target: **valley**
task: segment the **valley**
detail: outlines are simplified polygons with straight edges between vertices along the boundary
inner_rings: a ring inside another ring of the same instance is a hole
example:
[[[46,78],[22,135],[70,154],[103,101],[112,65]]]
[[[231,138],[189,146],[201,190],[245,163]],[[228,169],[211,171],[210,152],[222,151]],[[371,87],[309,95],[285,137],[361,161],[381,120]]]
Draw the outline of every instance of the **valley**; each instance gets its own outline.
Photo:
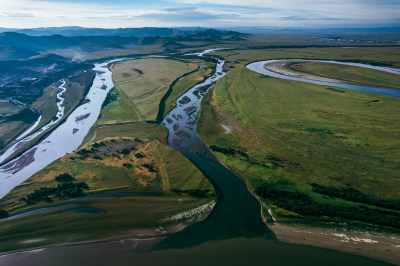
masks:
[[[355,44],[353,49],[328,46],[318,41],[283,34],[274,40],[233,32],[195,31],[159,37],[153,36],[89,38],[91,42],[109,38],[121,45],[103,51],[100,45],[85,51],[82,61],[73,62],[70,56],[63,59],[67,65],[52,73],[38,75],[39,85],[33,82],[23,87],[21,76],[1,87],[0,117],[4,131],[13,126],[13,135],[4,134],[3,151],[18,141],[17,137],[37,123],[36,128],[26,134],[32,136],[36,130],[49,123],[57,112],[56,94],[64,87],[64,117],[45,132],[30,140],[1,165],[3,179],[0,206],[0,263],[23,262],[18,254],[39,250],[38,254],[26,256],[38,263],[57,256],[60,251],[73,254],[82,248],[94,260],[99,250],[117,253],[124,259],[178,262],[181,257],[192,256],[200,261],[206,250],[213,249],[218,253],[210,257],[234,262],[251,254],[251,262],[262,262],[266,255],[278,262],[283,253],[293,255],[283,260],[288,265],[295,261],[306,265],[312,257],[317,264],[331,259],[336,265],[342,262],[367,265],[398,264],[399,224],[398,158],[399,98],[384,91],[398,92],[400,59],[397,46]],[[252,64],[288,77],[296,76],[310,80],[321,79],[330,85],[311,83],[252,71]],[[395,69],[393,73],[330,63],[326,60],[358,63]],[[54,44],[48,51],[66,55],[73,48]],[[13,117],[30,108],[37,112],[36,117],[25,116],[16,124]],[[334,85],[335,83],[376,89],[374,93]],[[12,189],[4,190],[7,180],[14,180]],[[228,255],[229,248],[237,249],[247,247],[233,255]],[[282,62],[269,70],[268,60]],[[9,97],[25,103],[24,107],[13,104]],[[65,37],[72,44],[84,37]],[[130,39],[138,47],[125,47]],[[38,91],[25,89],[37,85]],[[71,258],[64,261],[65,265],[73,262]]]

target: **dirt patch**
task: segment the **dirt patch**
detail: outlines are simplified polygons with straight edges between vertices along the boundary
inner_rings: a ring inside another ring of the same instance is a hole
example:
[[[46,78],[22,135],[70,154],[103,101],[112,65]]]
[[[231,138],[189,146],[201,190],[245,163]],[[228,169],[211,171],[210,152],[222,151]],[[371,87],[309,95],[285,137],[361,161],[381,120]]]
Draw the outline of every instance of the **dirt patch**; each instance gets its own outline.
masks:
[[[90,113],[87,113],[87,114],[79,116],[78,115],[75,119],[75,122],[78,122],[88,118],[90,115]]]
[[[120,74],[122,75],[121,76],[125,78],[127,78],[131,77],[131,74],[129,73],[125,72]]]
[[[189,97],[185,96],[180,100],[179,99],[179,103],[182,104],[186,104],[192,101],[191,100]]]
[[[14,161],[12,161],[4,166],[4,170],[12,174],[14,174],[18,172],[24,168],[28,165],[35,161],[34,156],[35,153],[37,149],[37,147],[36,147],[34,148],[33,148],[28,152],[22,155],[18,160]]]
[[[152,152],[150,140],[143,140],[132,138],[108,138],[97,142],[91,143],[63,158],[64,162],[80,160],[83,164],[84,163],[114,167],[119,167],[124,168],[127,172],[132,174],[132,178],[142,186],[146,186],[156,178],[161,166]],[[92,178],[96,178],[96,175],[92,173]]]
[[[239,132],[243,134],[250,134],[252,133],[240,125],[228,114],[223,111],[222,112],[222,108],[218,106],[213,106],[216,112],[215,112],[218,119],[219,122],[220,120],[220,125],[224,128],[227,134],[229,134],[235,131]]]

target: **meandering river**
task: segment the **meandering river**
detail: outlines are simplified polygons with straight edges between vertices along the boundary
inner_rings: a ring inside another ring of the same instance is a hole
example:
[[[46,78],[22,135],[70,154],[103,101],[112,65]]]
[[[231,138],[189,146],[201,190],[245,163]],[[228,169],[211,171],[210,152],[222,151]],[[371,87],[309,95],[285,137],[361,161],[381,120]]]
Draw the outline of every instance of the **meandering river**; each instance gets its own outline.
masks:
[[[124,239],[50,247],[0,256],[0,263],[7,265],[52,265],[56,260],[58,265],[107,265],[112,264],[123,265],[251,265],[386,265],[385,263],[362,257],[319,248],[282,243],[275,240],[274,235],[262,220],[260,205],[240,179],[216,160],[196,133],[196,124],[201,100],[218,79],[223,77],[226,73],[223,69],[224,61],[218,59],[214,75],[203,82],[190,89],[178,99],[176,108],[170,112],[162,123],[169,129],[169,144],[183,153],[198,167],[213,184],[217,193],[218,201],[209,217],[203,221],[188,227],[182,231],[156,241],[152,238],[139,237],[131,237]],[[88,97],[95,106],[84,110],[85,105],[78,107],[66,121],[67,127],[62,125],[43,141],[26,153],[35,159],[44,159],[44,153],[48,156],[60,157],[68,150],[73,150],[78,147],[93,122],[87,119],[96,119],[100,110],[101,104],[112,85],[111,74],[105,64],[97,64],[95,70],[99,71]],[[12,161],[0,170],[14,179],[13,168],[17,175],[27,167],[33,172],[45,167],[49,162],[41,164],[35,168],[29,168],[29,164],[16,167],[18,161]],[[71,148],[65,149],[66,141],[56,141],[62,137],[73,140],[70,130],[77,128],[83,137],[76,141]],[[196,54],[202,56],[213,49]],[[53,145],[52,152],[45,152]],[[58,146],[63,152],[56,152]],[[101,91],[103,85],[108,87]]]
[[[286,75],[271,71],[265,68],[265,65],[277,62],[316,62],[337,64],[353,66],[371,69],[377,70],[400,75],[400,70],[392,68],[386,67],[375,66],[364,64],[358,63],[344,62],[324,60],[314,60],[292,59],[287,59],[283,60],[270,60],[260,61],[248,64],[247,68],[261,74],[277,78],[304,82],[316,84],[321,85],[337,87],[368,92],[380,94],[400,98],[400,90],[395,90],[363,86],[353,85],[342,83],[327,82],[310,79],[302,78]]]

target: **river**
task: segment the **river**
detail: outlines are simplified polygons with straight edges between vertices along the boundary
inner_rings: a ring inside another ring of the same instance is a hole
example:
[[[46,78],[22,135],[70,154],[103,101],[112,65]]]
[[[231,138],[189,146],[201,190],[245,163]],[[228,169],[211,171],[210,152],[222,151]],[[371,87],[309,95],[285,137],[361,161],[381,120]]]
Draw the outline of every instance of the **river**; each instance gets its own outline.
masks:
[[[97,74],[83,104],[79,106],[70,114],[68,118],[45,138],[18,157],[5,164],[0,166],[0,198],[2,198],[16,186],[28,179],[34,174],[62,156],[75,150],[79,147],[92,126],[99,116],[102,103],[105,99],[108,92],[113,87],[112,74],[107,65],[118,60],[95,64],[94,70]],[[34,133],[22,139],[10,148],[1,156],[1,160],[3,160],[31,140],[49,128],[56,123],[64,116],[63,93],[65,92],[64,81],[62,81],[57,96],[58,113],[52,121]]]
[[[37,121],[31,127],[16,138],[17,142],[8,148],[0,157],[0,164],[6,160],[9,157],[15,153],[20,150],[32,140],[40,135],[49,129],[63,118],[65,110],[64,101],[64,94],[66,90],[65,86],[66,82],[64,80],[60,80],[61,84],[58,87],[58,91],[56,97],[57,98],[56,102],[58,110],[54,118],[49,122],[38,130],[32,134],[30,134],[39,124],[43,115],[40,115]],[[1,194],[0,197],[1,199]]]
[[[375,66],[358,63],[344,62],[324,60],[314,60],[292,59],[286,59],[282,60],[270,60],[260,61],[248,64],[247,68],[261,74],[277,78],[304,82],[327,86],[338,87],[348,89],[368,92],[380,94],[400,98],[400,90],[395,90],[363,86],[353,85],[341,83],[337,83],[320,81],[315,80],[296,77],[285,75],[268,70],[264,66],[271,63],[278,62],[316,62],[337,64],[353,66],[377,70],[400,75],[400,70],[392,68],[386,67]]]
[[[182,231],[169,236],[158,239],[153,237],[149,238],[142,236],[96,242],[49,247],[28,251],[17,252],[0,257],[0,263],[7,265],[53,265],[56,260],[58,265],[107,265],[111,264],[120,265],[236,265],[366,265],[387,265],[385,263],[354,255],[342,253],[326,249],[282,243],[276,240],[274,235],[262,220],[260,204],[249,191],[246,185],[228,169],[220,164],[197,135],[196,130],[197,118],[201,100],[207,91],[212,88],[217,80],[227,74],[223,70],[224,61],[218,59],[216,70],[213,76],[192,88],[178,98],[176,108],[170,112],[162,123],[169,129],[169,144],[183,153],[200,169],[211,182],[215,188],[218,200],[216,205],[208,218],[201,222],[190,226]],[[197,56],[205,56],[203,51]]]

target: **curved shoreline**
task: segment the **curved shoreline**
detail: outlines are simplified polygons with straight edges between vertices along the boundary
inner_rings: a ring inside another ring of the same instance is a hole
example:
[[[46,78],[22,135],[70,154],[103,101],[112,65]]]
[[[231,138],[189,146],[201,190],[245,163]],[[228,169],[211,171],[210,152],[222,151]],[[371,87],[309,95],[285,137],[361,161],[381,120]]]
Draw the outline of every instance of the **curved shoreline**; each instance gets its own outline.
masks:
[[[391,68],[374,66],[365,64],[344,62],[324,60],[316,60],[294,59],[280,59],[278,60],[266,60],[249,63],[246,67],[251,70],[258,73],[276,78],[297,81],[316,84],[320,85],[336,87],[347,89],[362,91],[390,96],[400,98],[400,90],[395,90],[372,87],[353,85],[348,84],[344,82],[338,83],[338,81],[333,79],[321,81],[321,77],[318,77],[319,80],[309,79],[303,77],[299,77],[288,75],[283,74],[272,71],[266,68],[265,65],[274,63],[279,62],[304,62],[308,61],[330,63],[346,65],[362,67],[373,69],[400,75],[400,70]],[[299,74],[304,75],[303,72]]]
[[[369,230],[350,229],[345,226],[337,227],[327,227],[308,225],[300,223],[287,224],[274,222],[267,226],[276,234],[278,241],[302,245],[322,247],[352,254],[355,254],[396,264],[400,261],[400,236],[396,234]],[[396,90],[384,89],[352,85],[348,85],[345,81],[327,78],[283,68],[284,65],[291,62],[319,62],[348,65],[368,68],[400,75],[400,70],[383,67],[379,67],[356,63],[351,63],[335,61],[321,60],[289,59],[282,60],[269,60],[254,62],[247,65],[247,68],[258,73],[276,78],[337,87],[348,89],[371,92],[400,98],[400,91]]]

